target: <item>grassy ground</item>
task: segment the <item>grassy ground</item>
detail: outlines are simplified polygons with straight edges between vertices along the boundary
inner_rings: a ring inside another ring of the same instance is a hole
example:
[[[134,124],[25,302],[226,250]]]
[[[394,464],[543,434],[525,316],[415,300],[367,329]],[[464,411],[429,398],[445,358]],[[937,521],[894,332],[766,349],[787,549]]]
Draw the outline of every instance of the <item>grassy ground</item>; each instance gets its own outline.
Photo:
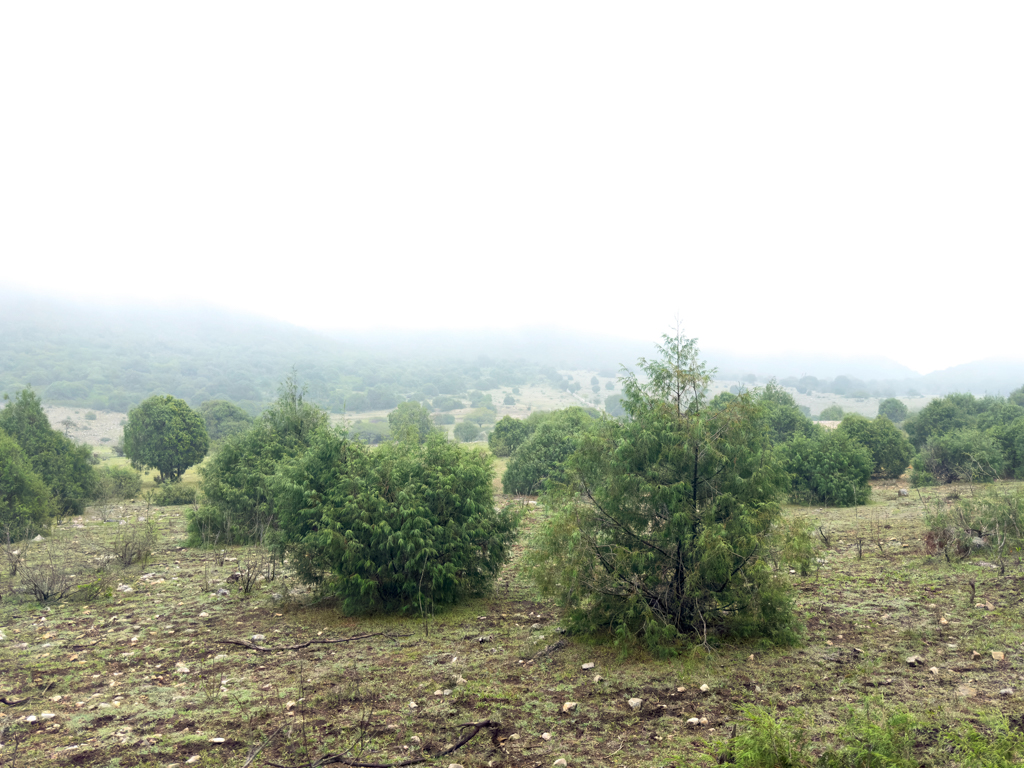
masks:
[[[830,540],[821,546],[819,569],[807,576],[780,570],[794,586],[798,612],[807,629],[801,646],[765,650],[756,645],[688,646],[673,660],[621,656],[612,645],[560,634],[558,608],[535,592],[519,564],[531,532],[545,513],[529,500],[524,536],[491,595],[433,617],[347,617],[317,600],[283,569],[244,592],[232,573],[267,572],[268,562],[259,550],[216,551],[184,548],[186,508],[127,506],[101,516],[96,509],[62,524],[50,541],[32,543],[28,562],[42,562],[50,547],[76,575],[77,590],[63,600],[36,603],[5,570],[0,583],[0,694],[14,704],[0,707],[0,765],[161,766],[171,765],[244,766],[258,747],[253,765],[296,765],[326,753],[347,751],[364,761],[385,763],[442,751],[473,730],[459,725],[489,719],[501,726],[483,730],[453,754],[431,761],[440,765],[549,766],[562,757],[572,766],[653,766],[713,764],[710,754],[736,724],[748,728],[741,707],[760,704],[805,726],[814,752],[827,746],[867,695],[882,693],[888,706],[905,707],[931,725],[914,733],[921,764],[944,765],[938,730],[1002,713],[1018,728],[1024,726],[1022,605],[1024,581],[1018,561],[1001,576],[984,552],[962,563],[925,552],[922,515],[929,504],[947,503],[948,487],[900,498],[891,484],[875,487],[873,504],[857,509],[788,508],[787,515],[811,520]],[[159,537],[147,561],[126,568],[109,559],[113,543],[151,525]],[[224,641],[252,641],[266,648],[363,636],[372,637],[265,653]],[[923,656],[922,665],[908,666],[909,655]],[[705,717],[704,725],[687,726],[689,717]]]

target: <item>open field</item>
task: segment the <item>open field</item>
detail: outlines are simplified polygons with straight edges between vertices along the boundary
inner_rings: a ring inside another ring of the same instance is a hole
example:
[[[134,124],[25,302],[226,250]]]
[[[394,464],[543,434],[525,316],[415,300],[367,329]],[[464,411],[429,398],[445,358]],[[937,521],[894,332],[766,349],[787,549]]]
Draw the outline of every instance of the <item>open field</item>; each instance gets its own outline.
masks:
[[[316,599],[281,567],[274,571],[261,550],[183,548],[185,509],[124,506],[66,521],[49,541],[31,543],[28,562],[38,562],[51,546],[74,574],[79,588],[65,599],[38,604],[5,569],[0,582],[0,694],[13,704],[0,710],[0,765],[32,766],[296,765],[330,752],[381,763],[438,753],[472,731],[459,724],[490,720],[501,724],[485,729],[438,765],[549,766],[563,756],[570,766],[653,766],[709,764],[716,745],[747,724],[740,707],[760,703],[809,727],[813,749],[825,748],[865,696],[881,694],[889,708],[905,707],[929,724],[914,733],[922,764],[944,765],[936,728],[980,726],[988,714],[1005,714],[1015,728],[1024,728],[1022,607],[1024,576],[1018,556],[1001,576],[984,554],[953,564],[924,550],[922,517],[926,504],[947,502],[950,486],[898,499],[892,483],[875,487],[873,504],[857,509],[787,509],[790,516],[807,518],[829,535],[830,547],[821,546],[819,570],[804,577],[782,566],[777,577],[792,581],[806,636],[799,647],[768,649],[755,645],[688,646],[669,661],[619,653],[614,646],[560,633],[558,607],[535,592],[519,562],[543,510],[528,501],[524,535],[492,594],[432,617],[346,617]],[[158,543],[149,559],[126,568],[109,559],[114,538],[154,525]],[[689,717],[706,717],[707,725],[687,727]],[[909,655],[922,656],[923,664],[908,666]]]

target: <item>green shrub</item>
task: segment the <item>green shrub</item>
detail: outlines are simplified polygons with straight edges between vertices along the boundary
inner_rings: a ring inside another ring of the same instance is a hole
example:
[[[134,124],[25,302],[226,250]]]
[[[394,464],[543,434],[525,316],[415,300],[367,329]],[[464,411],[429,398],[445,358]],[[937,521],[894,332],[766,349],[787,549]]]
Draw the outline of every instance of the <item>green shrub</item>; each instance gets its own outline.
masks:
[[[539,425],[519,446],[512,455],[502,479],[504,494],[534,494],[539,492],[548,481],[565,482],[563,464],[575,450],[581,433],[594,425],[596,421],[580,407],[571,407],[537,419]]]
[[[84,415],[85,420],[93,421],[97,419],[96,413],[92,411],[87,411]]]
[[[113,466],[109,465],[97,470],[97,499],[133,499],[141,493],[142,483],[142,476],[138,471],[126,466]]]
[[[432,404],[435,409],[441,411],[449,411],[464,408],[465,404],[451,396],[440,396],[434,400]]]
[[[510,394],[506,394],[503,399],[503,404],[506,406],[514,406],[516,402],[515,398]]]
[[[196,485],[179,482],[166,482],[161,484],[148,495],[149,502],[156,506],[196,505],[200,498],[200,488]]]
[[[878,416],[886,418],[894,423],[898,424],[904,421],[908,415],[908,408],[903,402],[895,398],[890,398],[880,401],[878,409]]]
[[[525,421],[508,416],[504,416],[495,426],[488,437],[488,444],[493,454],[497,456],[506,457],[512,455],[527,438],[531,432],[530,427]]]
[[[450,413],[440,413],[432,415],[433,424],[440,425],[450,425],[455,423],[455,416]]]
[[[375,609],[420,611],[484,592],[508,558],[516,534],[517,518],[510,510],[496,512],[493,499],[491,458],[483,451],[469,450],[434,432],[423,446],[412,442],[388,443],[372,451],[325,428],[317,433],[310,448],[295,462],[283,466],[275,484],[275,503],[280,525],[279,547],[287,552],[301,579],[343,599],[343,609],[349,613]]]
[[[926,444],[913,460],[912,482],[919,486],[936,482],[942,484],[957,482],[988,482],[1003,475],[1005,461],[1001,448],[993,437],[976,429],[962,429],[929,438]]]
[[[57,508],[51,493],[42,479],[34,471],[24,452],[15,440],[0,428],[0,531],[9,536],[30,538],[49,528],[51,518],[56,514]]]
[[[948,556],[954,553],[960,557],[965,557],[976,549],[997,552],[1000,556],[1012,553],[1019,554],[1024,547],[1024,491],[1008,494],[991,493],[981,496],[963,497],[954,504],[939,503],[925,513],[925,523],[927,531],[926,543],[930,551],[943,551]]]
[[[778,449],[779,455],[792,480],[792,495],[795,502],[810,501],[838,506],[849,506],[866,503],[870,495],[869,481],[874,463],[870,452],[842,431],[818,428],[812,436],[808,437],[798,435]]]
[[[455,438],[462,442],[468,442],[475,441],[482,431],[480,426],[469,421],[463,421],[456,425],[453,432]]]
[[[906,470],[914,454],[914,449],[906,435],[887,418],[868,419],[858,414],[846,414],[837,430],[848,435],[871,452],[874,466],[872,474],[891,479],[899,478]]]
[[[843,410],[838,404],[833,404],[822,410],[818,417],[818,421],[840,421],[843,417]]]

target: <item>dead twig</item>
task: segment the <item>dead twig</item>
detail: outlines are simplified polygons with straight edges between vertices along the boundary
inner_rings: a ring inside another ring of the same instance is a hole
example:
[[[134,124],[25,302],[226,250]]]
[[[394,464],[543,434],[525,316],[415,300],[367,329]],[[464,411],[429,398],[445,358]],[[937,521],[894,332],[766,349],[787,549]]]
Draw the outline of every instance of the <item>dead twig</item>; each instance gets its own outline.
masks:
[[[8,706],[17,706],[25,703],[30,701],[31,697],[23,698],[19,699],[9,696],[0,696],[0,702]]]
[[[241,768],[248,768],[263,749],[265,749],[270,743],[285,726],[283,724],[273,732],[262,744],[250,751],[247,759]]]
[[[303,643],[286,646],[268,647],[258,645],[250,641],[242,640],[219,640],[214,642],[220,644],[231,644],[262,652],[276,652],[302,649],[315,644],[333,644],[344,643],[381,636],[390,639],[412,636],[410,634],[395,634],[387,632],[380,632],[354,636],[346,638],[328,639],[312,639]]]
[[[482,728],[500,728],[500,723],[489,719],[476,722],[461,724],[455,727],[462,728],[473,728],[473,730],[449,748],[435,754],[392,763],[386,763],[364,762],[338,755],[327,755],[308,765],[308,768],[318,768],[325,765],[336,764],[341,764],[356,768],[398,768],[423,763],[429,760],[451,754],[473,739]],[[298,766],[292,766],[268,761],[268,764],[280,768],[306,768]]]

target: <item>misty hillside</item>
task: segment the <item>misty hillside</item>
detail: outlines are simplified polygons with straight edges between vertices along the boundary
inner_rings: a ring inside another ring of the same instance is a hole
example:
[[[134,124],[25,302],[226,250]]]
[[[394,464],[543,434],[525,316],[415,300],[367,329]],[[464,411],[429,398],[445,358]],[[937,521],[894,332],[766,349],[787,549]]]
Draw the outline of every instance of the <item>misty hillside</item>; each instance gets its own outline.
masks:
[[[153,394],[171,394],[197,406],[207,399],[228,399],[255,413],[276,396],[278,386],[293,369],[308,387],[310,398],[330,410],[356,412],[394,407],[400,401],[526,384],[544,378],[563,388],[567,385],[559,371],[588,369],[613,378],[622,365],[653,354],[655,340],[632,340],[545,328],[463,331],[384,331],[324,334],[277,321],[205,307],[166,309],[139,305],[89,306],[10,294],[0,296],[0,392],[12,393],[31,385],[47,403],[122,411]],[[978,395],[1005,393],[1024,384],[1024,364],[1014,361],[981,361],[922,376],[884,358],[843,358],[832,356],[742,357],[714,350],[703,350],[710,364],[719,368],[719,378],[762,383],[773,377],[792,388],[854,396],[885,396],[970,391]]]

